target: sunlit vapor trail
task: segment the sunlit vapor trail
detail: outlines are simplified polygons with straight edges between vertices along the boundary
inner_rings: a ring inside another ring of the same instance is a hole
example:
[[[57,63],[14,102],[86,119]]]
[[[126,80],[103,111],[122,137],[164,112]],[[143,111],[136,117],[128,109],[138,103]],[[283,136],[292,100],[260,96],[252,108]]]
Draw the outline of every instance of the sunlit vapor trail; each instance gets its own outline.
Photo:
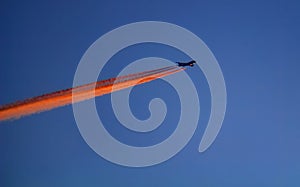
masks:
[[[180,68],[176,66],[171,66],[163,68],[136,73],[109,79],[87,84],[80,86],[46,94],[21,101],[19,101],[6,105],[0,106],[0,121],[12,119],[16,119],[24,116],[45,111],[59,107],[89,99],[123,89],[131,87],[136,85],[145,83],[163,77],[182,71],[185,68]]]

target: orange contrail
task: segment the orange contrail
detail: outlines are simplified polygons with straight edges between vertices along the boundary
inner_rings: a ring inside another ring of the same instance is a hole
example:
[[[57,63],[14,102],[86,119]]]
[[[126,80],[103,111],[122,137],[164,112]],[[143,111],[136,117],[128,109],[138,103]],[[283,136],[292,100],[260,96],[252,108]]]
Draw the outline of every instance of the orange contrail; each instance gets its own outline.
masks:
[[[0,106],[0,121],[20,118],[20,117],[53,109],[59,107],[93,98],[99,96],[130,87],[148,82],[159,78],[179,72],[185,69],[174,66],[170,66],[168,67],[127,75],[100,81],[80,86],[46,94],[21,101],[19,101],[6,105]]]

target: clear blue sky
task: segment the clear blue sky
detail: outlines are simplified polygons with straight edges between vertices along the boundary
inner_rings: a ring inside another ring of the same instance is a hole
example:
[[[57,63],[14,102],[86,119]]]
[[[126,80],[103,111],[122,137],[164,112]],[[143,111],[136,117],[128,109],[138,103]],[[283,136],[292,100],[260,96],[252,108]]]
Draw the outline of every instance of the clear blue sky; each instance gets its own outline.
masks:
[[[128,168],[113,164],[101,158],[85,143],[78,130],[73,115],[71,106],[64,107],[12,121],[4,122],[0,124],[0,186],[156,186],[212,186],[217,187],[232,186],[300,186],[300,133],[299,118],[300,90],[299,85],[300,55],[299,51],[300,31],[300,4],[296,1],[160,1],[153,0],[123,1],[26,1],[2,0],[0,4],[0,104],[3,104],[57,90],[71,87],[75,70],[84,52],[97,38],[116,27],[133,22],[150,20],[170,22],[185,27],[200,37],[214,53],[222,69],[226,83],[228,98],[227,110],[223,126],[214,144],[204,153],[198,153],[197,149],[209,117],[210,103],[209,89],[204,77],[199,69],[186,70],[195,81],[197,89],[201,96],[201,115],[197,130],[190,142],[182,151],[170,160],[159,165],[146,168]],[[142,140],[146,145],[150,140],[161,141],[170,134],[173,122],[178,120],[178,112],[176,94],[161,80],[133,89],[131,101],[132,109],[138,118],[145,119],[149,114],[147,108],[150,99],[159,96],[166,100],[166,104],[174,105],[173,113],[168,113],[166,120],[159,132],[143,137],[118,127],[119,125],[112,112],[109,95],[97,99],[98,110],[104,121],[108,121],[115,127],[108,127],[112,134],[119,135],[121,140],[134,145]],[[109,77],[116,75],[125,65],[136,59],[151,56],[157,56],[167,58],[173,61],[186,59],[185,55],[164,46],[154,45],[132,46],[116,55],[102,76]],[[161,86],[162,89],[153,91],[153,86]]]

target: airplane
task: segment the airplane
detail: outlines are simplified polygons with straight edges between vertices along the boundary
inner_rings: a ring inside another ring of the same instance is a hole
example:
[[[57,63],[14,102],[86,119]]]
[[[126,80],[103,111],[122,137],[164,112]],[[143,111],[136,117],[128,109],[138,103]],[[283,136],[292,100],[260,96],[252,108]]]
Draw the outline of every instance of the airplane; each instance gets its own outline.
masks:
[[[179,67],[182,67],[189,66],[193,67],[196,62],[196,61],[193,60],[189,62],[176,62]]]

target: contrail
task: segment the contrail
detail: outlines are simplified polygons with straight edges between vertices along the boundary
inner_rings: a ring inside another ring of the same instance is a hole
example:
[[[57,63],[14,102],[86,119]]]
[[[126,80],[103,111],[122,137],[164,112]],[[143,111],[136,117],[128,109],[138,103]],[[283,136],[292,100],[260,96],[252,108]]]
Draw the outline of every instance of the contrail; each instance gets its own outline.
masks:
[[[142,72],[118,77],[87,84],[76,87],[58,91],[31,98],[0,106],[0,121],[12,119],[17,119],[24,116],[49,110],[59,107],[89,99],[116,91],[131,87],[136,85],[145,83],[163,77],[182,71],[185,68],[180,68],[176,66],[168,66],[168,67],[147,71]]]

